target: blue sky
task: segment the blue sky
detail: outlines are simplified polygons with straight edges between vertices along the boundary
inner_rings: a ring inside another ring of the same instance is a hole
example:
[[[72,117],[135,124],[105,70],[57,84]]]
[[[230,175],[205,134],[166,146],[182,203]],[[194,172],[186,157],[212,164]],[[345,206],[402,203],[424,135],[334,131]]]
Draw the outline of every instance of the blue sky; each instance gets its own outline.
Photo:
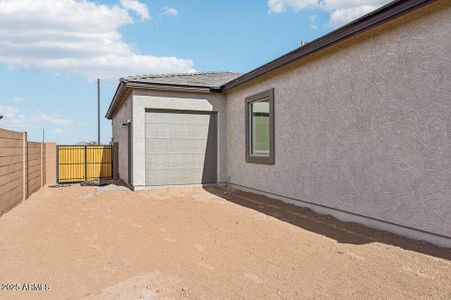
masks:
[[[151,73],[206,71],[228,71],[247,72],[299,46],[301,41],[310,41],[353,19],[370,11],[387,2],[383,0],[293,0],[210,1],[182,0],[111,0],[107,1],[69,0],[0,0],[0,87],[2,91],[0,98],[0,114],[4,116],[0,123],[0,128],[27,131],[31,140],[41,140],[42,128],[46,129],[46,139],[63,144],[70,144],[82,141],[96,140],[97,130],[97,95],[95,78],[101,78],[102,120],[102,143],[109,143],[111,136],[110,121],[103,118],[121,76]]]

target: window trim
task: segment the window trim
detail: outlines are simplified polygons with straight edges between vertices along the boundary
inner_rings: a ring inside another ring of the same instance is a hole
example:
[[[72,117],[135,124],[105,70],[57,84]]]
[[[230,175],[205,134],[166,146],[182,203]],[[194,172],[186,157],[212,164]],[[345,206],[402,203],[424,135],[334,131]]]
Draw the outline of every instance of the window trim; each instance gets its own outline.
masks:
[[[261,164],[266,164],[271,165],[275,164],[275,146],[274,123],[274,89],[272,88],[265,91],[249,96],[245,98],[245,148],[246,153],[245,154],[246,162],[250,163]],[[257,156],[251,155],[250,150],[251,145],[250,136],[250,122],[251,121],[249,113],[250,113],[250,103],[256,101],[265,99],[266,97],[269,102],[269,128],[270,132],[269,137],[269,156]]]

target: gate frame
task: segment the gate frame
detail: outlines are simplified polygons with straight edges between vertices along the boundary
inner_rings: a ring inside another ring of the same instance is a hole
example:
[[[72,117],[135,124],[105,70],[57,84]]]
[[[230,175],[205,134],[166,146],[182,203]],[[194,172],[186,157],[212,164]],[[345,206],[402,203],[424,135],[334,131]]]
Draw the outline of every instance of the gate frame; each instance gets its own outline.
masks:
[[[86,181],[88,181],[87,176],[87,151],[88,147],[92,146],[105,147],[109,147],[111,150],[111,179],[102,179],[105,180],[114,180],[114,168],[115,166],[114,161],[115,149],[114,145],[71,145],[63,144],[61,145],[56,145],[56,180],[57,184],[69,184],[80,183]],[[84,149],[84,155],[85,159],[84,161],[85,171],[84,180],[82,181],[60,182],[59,177],[59,147],[83,147]],[[100,178],[98,178],[98,180],[103,180]]]

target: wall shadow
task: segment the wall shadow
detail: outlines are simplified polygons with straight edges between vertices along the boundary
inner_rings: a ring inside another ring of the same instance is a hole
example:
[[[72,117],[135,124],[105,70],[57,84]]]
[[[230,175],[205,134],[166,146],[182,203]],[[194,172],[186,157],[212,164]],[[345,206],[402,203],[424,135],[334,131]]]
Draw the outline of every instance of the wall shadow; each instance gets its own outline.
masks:
[[[208,129],[206,140],[206,146],[202,173],[201,184],[213,184],[217,182],[218,154],[218,120],[216,112],[207,112],[206,114],[210,115]]]
[[[94,180],[98,179],[103,180],[111,180],[113,177],[113,171],[112,167],[113,157],[113,153],[112,146],[97,146],[86,146],[86,167],[88,168],[87,173],[87,180]]]
[[[287,203],[264,196],[229,188],[211,187],[203,187],[206,191],[222,198],[228,201],[260,212],[296,226],[305,230],[319,234],[335,240],[340,243],[359,245],[376,242],[390,245],[451,261],[451,249],[442,248],[426,242],[412,240],[402,236],[379,230],[367,227],[358,223],[346,222],[342,222],[331,216],[318,214],[309,209]]]

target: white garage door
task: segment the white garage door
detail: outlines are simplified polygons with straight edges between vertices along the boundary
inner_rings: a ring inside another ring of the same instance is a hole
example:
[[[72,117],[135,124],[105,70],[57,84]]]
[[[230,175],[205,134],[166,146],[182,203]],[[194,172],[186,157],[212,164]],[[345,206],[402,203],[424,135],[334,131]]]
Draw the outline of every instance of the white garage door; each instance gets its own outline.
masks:
[[[146,185],[150,186],[217,183],[217,114],[208,112],[181,111],[165,110],[148,110],[146,116]]]

